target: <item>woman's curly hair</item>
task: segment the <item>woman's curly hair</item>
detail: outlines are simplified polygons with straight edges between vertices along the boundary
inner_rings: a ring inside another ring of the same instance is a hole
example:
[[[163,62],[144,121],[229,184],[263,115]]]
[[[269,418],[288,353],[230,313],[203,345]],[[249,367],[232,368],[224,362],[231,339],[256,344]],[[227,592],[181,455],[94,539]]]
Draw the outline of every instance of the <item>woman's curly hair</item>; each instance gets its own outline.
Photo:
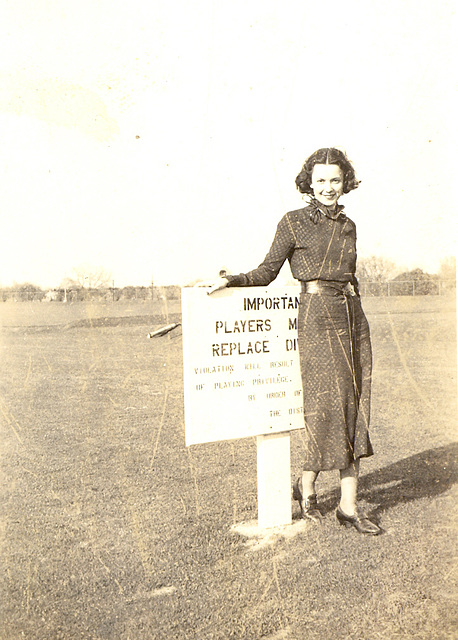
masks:
[[[296,186],[300,193],[307,194],[313,194],[313,190],[311,186],[311,181],[313,169],[316,164],[325,164],[329,165],[334,164],[340,167],[343,173],[343,192],[347,193],[359,186],[360,181],[356,179],[355,170],[344,152],[335,148],[321,148],[308,157],[303,166],[301,171],[296,178]]]

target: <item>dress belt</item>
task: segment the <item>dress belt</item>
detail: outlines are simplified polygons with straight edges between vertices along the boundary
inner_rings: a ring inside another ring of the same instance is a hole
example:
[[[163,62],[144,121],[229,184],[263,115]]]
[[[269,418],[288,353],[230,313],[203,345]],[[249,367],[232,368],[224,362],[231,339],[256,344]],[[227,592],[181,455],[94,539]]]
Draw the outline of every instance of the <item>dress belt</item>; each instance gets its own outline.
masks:
[[[345,296],[355,296],[357,295],[353,286],[350,282],[330,281],[317,279],[319,280],[303,281],[301,283],[301,291],[305,293],[332,296],[344,295]]]

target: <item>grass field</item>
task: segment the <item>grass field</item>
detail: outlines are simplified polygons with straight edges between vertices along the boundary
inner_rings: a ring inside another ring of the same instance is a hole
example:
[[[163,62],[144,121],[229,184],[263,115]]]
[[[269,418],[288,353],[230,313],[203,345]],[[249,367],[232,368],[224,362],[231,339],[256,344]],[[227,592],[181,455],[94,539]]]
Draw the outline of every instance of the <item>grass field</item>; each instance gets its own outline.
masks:
[[[18,303],[0,305],[2,368],[0,403],[2,430],[0,640],[63,640],[345,640],[451,639],[456,637],[456,453],[456,317],[452,298],[418,297],[363,300],[371,327],[374,351],[372,439],[376,455],[362,465],[361,502],[383,527],[384,535],[371,539],[337,526],[334,513],[338,498],[338,474],[331,471],[319,477],[318,492],[326,513],[322,528],[295,520],[293,537],[280,532],[256,544],[231,530],[231,525],[256,519],[256,441],[251,439],[184,447],[181,330],[149,341],[145,334],[164,323],[179,320],[179,303],[141,302],[106,305]],[[292,479],[301,470],[302,432],[292,432]]]

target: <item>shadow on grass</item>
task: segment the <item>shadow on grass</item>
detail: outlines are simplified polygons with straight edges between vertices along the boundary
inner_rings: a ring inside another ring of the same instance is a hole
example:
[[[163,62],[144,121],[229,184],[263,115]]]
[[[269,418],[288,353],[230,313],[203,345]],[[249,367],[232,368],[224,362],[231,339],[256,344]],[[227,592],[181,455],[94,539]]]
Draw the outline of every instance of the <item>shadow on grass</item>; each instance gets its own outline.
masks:
[[[396,462],[386,467],[360,477],[359,486],[359,497],[375,507],[370,511],[371,515],[378,515],[400,504],[408,503],[423,498],[433,498],[450,489],[458,480],[457,468],[458,454],[458,443],[452,443],[442,447],[427,450]],[[327,495],[322,502],[324,513],[335,509],[340,499],[340,489],[335,489]]]

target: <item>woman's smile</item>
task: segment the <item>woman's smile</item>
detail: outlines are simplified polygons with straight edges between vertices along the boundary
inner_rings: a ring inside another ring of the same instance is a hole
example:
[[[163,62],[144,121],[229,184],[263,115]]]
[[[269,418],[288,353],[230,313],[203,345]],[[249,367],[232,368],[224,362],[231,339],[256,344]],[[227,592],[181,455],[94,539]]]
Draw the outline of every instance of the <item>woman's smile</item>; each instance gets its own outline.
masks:
[[[343,192],[343,170],[337,165],[331,164],[327,165],[323,164],[316,164],[313,169],[311,183],[315,199],[327,206],[334,206]]]

